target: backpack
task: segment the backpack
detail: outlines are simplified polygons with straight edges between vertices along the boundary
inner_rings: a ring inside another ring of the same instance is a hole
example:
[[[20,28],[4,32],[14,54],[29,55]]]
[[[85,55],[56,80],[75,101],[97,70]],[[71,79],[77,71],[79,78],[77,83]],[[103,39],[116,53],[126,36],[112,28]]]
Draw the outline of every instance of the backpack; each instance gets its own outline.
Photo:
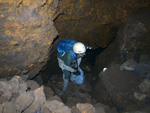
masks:
[[[64,39],[60,41],[59,41],[57,45],[57,50],[58,52],[61,56],[62,58],[66,52],[70,52],[74,58],[75,54],[73,51],[73,45],[77,42],[74,40],[68,39]]]

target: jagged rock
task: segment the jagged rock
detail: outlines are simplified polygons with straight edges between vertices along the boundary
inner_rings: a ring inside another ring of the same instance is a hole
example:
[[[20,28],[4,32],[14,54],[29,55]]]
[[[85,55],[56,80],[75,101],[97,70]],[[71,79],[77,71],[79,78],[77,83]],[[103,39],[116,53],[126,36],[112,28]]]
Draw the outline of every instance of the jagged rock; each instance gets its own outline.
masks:
[[[134,94],[135,98],[141,101],[141,100],[145,100],[146,98],[146,94],[138,93],[139,92],[134,92]]]
[[[59,96],[55,95],[55,96],[48,98],[47,101],[57,100],[58,101],[62,102],[61,98]]]
[[[44,91],[46,98],[47,99],[48,99],[54,96],[54,94],[53,90],[49,87],[44,87]]]
[[[18,94],[20,92],[25,91],[27,88],[27,86],[23,80],[22,82],[22,79],[18,76],[14,76],[11,80],[7,81],[0,81],[0,88],[1,86],[0,91],[4,92],[3,93],[0,98],[0,101],[1,103],[4,102],[11,100],[9,99],[16,98],[17,96],[17,95],[16,96],[16,97],[14,96],[16,95],[14,94]]]
[[[138,86],[141,82],[140,76],[138,76],[135,72],[131,71],[121,70],[117,68],[110,68],[109,70],[109,68],[105,71],[104,71],[100,77],[100,79],[98,83],[95,85],[102,85],[102,86],[109,95],[109,98],[110,96],[112,100],[109,102],[114,104],[121,109],[126,109],[124,108],[130,104],[132,104],[132,102],[135,102],[139,100],[137,100],[132,96],[129,95],[133,94],[134,90],[138,88]],[[100,89],[95,89],[95,93],[100,93],[102,92],[98,91]],[[101,95],[96,95],[99,96]],[[109,103],[108,104],[109,106]]]
[[[0,90],[0,97],[3,93],[2,90],[1,92]]]
[[[140,85],[139,86],[139,87],[143,94],[144,93],[150,93],[150,80],[146,79],[144,79]]]
[[[96,112],[97,113],[109,113],[110,111],[110,107],[107,106],[100,103],[98,103],[94,105]]]
[[[43,86],[41,86],[41,87],[35,90],[34,91],[34,97],[35,97],[32,104],[22,113],[32,113],[33,111],[33,113],[37,111],[39,111],[46,101],[45,95],[43,91]]]
[[[25,75],[27,74],[23,75],[20,75],[20,78],[24,81],[26,82],[29,78],[29,75]]]
[[[131,59],[125,62],[120,66],[120,70],[123,70],[134,71],[134,70],[137,65],[137,63],[133,60],[135,59]]]
[[[6,77],[11,76],[17,74],[25,73],[29,75],[30,78],[34,77],[39,71],[47,62],[48,58],[51,44],[58,34],[52,20],[54,15],[54,11],[50,7],[54,0],[41,0],[43,1],[36,0],[16,1],[10,0],[8,1],[0,1],[0,4],[4,4],[1,6],[0,15],[0,26],[1,24],[0,31],[0,63],[0,76],[2,77]]]
[[[59,16],[55,21],[55,25],[57,29],[60,34],[60,38],[65,38],[63,37],[79,40],[91,45],[93,48],[106,47],[108,43],[109,43],[113,36],[115,37],[115,35],[120,24],[125,23],[128,17],[137,9],[141,7],[146,7],[148,6],[146,5],[150,3],[149,1],[143,1],[139,2],[138,0],[132,1],[132,3],[129,1],[111,0],[107,1],[95,0],[87,2],[86,0],[81,0],[77,1],[67,0],[68,1],[62,0],[59,4],[59,6],[62,11],[64,15]],[[77,31],[76,27],[77,28],[79,29]],[[71,32],[67,32],[71,30]]]
[[[10,93],[15,93],[19,91],[25,91],[27,89],[27,85],[26,84],[20,77],[21,76],[15,76],[9,81],[8,82],[9,87],[8,85],[10,91],[12,92]]]
[[[142,8],[144,9],[139,9],[132,14],[132,16],[130,16],[124,26],[119,29],[118,34],[118,39],[119,47],[120,51],[123,56],[123,59],[126,60],[130,59],[134,57],[137,60],[139,60],[140,54],[146,52],[144,53],[149,53],[150,48],[148,41],[149,43],[149,37],[150,35],[148,31],[150,30],[150,26],[149,28],[150,23],[148,19],[149,17],[150,19],[150,8]]]
[[[7,102],[11,100],[12,95],[10,91],[8,90],[4,90],[4,92],[0,97],[0,103]]]
[[[81,113],[79,109],[75,106],[73,106],[72,109],[72,113]]]
[[[95,113],[95,108],[93,107],[94,106],[88,103],[83,103],[85,104],[79,103],[75,106],[80,110],[81,113]]]
[[[14,103],[15,103],[17,107],[17,111],[20,113],[31,105],[34,99],[34,94],[31,90],[30,92],[21,92],[20,94]]]
[[[34,90],[40,87],[40,85],[36,82],[32,80],[29,80],[26,82],[27,86],[28,87],[32,90]]]
[[[150,73],[150,65],[143,63],[139,63],[135,68],[135,72],[140,75]]]
[[[48,108],[49,108],[49,110],[55,113],[71,113],[71,109],[66,106],[61,102],[56,100],[52,100],[54,101],[46,101],[45,105],[44,106]]]
[[[11,102],[13,102],[14,103],[19,96],[19,92],[15,93],[12,93]]]
[[[3,109],[3,105],[1,103],[0,105],[0,113],[2,113]]]
[[[3,113],[16,113],[16,105],[14,103],[8,102],[4,102],[3,104],[4,108],[3,109]]]
[[[44,107],[43,107],[41,111],[41,113],[51,113],[53,112],[48,109],[50,108]]]

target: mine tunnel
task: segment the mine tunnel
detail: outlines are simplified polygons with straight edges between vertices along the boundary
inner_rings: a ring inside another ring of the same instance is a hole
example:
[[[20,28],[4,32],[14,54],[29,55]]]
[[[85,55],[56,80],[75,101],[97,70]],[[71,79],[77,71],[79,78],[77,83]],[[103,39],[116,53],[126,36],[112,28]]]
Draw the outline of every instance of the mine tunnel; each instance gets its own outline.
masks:
[[[1,0],[0,3],[0,80],[0,113],[150,113],[150,45],[150,0],[65,0],[7,0],[3,1]],[[63,74],[58,65],[57,54],[57,49],[56,45],[63,39],[71,39],[89,46],[93,48],[86,51],[86,55],[82,59],[80,67],[84,72],[84,83],[79,85],[74,83],[69,80],[69,84],[65,93],[62,92],[63,80]]]

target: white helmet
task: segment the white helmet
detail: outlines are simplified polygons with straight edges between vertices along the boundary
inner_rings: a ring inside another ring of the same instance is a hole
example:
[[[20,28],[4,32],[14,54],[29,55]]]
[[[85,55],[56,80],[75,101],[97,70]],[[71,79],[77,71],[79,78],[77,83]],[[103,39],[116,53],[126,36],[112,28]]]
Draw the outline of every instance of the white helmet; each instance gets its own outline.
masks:
[[[76,42],[73,46],[73,49],[74,53],[79,54],[87,52],[86,51],[85,45],[84,44],[80,42]]]

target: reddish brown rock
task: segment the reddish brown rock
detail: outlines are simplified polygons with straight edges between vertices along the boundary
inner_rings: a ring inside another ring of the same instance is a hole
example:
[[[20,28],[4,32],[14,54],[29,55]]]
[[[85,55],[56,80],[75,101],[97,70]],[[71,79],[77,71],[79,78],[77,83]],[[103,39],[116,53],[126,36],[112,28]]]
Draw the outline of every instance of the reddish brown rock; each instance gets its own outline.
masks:
[[[48,109],[50,108],[44,107],[43,107],[41,111],[41,113],[53,113]]]
[[[94,106],[88,103],[83,103],[85,104],[79,103],[75,106],[80,110],[81,113],[95,113],[95,108],[93,107]]]
[[[46,62],[48,57],[49,49],[53,40],[58,34],[53,24],[53,16],[52,12],[54,12],[48,7],[50,7],[53,1],[54,0],[41,0],[43,1],[35,0],[27,0],[23,1],[21,0],[13,1],[15,0],[4,1],[0,0],[0,32],[0,76],[2,77],[6,77],[17,74],[30,72],[29,73],[30,77],[36,75],[34,74],[38,73],[41,68]]]
[[[34,97],[35,97],[32,104],[22,113],[31,113],[34,112],[32,113],[39,111],[42,107],[46,101],[45,95],[43,91],[43,86],[41,86],[41,87],[35,90],[34,91]]]
[[[26,83],[28,88],[29,87],[32,89],[30,90],[34,90],[40,87],[40,85],[36,82],[32,80],[28,80]]]
[[[100,47],[106,47],[112,38],[116,35],[117,31],[118,28],[121,24],[126,22],[128,17],[137,9],[141,7],[146,7],[150,5],[150,1],[146,1],[132,0],[134,1],[128,0],[124,1],[116,0],[108,0],[110,1],[102,0],[89,0],[91,1],[83,0],[77,0],[79,1],[73,0],[62,0],[59,4],[60,9],[62,12],[59,17],[55,20],[55,24],[58,31],[60,35],[60,38],[69,38],[74,39],[78,41],[82,41],[86,43],[91,45],[94,49]]]
[[[21,112],[31,105],[34,99],[34,93],[30,91],[31,92],[21,92],[19,96],[18,97],[15,102],[14,102],[17,107],[17,111],[20,112]]]
[[[1,103],[0,105],[0,112],[2,113],[3,109],[3,105]]]
[[[45,107],[50,108],[48,109],[54,113],[71,113],[71,109],[66,106],[61,102],[56,100],[52,100],[54,101],[46,101],[45,106]]]
[[[5,102],[2,104],[4,108],[3,109],[3,113],[16,113],[16,105],[14,103],[10,102]]]

